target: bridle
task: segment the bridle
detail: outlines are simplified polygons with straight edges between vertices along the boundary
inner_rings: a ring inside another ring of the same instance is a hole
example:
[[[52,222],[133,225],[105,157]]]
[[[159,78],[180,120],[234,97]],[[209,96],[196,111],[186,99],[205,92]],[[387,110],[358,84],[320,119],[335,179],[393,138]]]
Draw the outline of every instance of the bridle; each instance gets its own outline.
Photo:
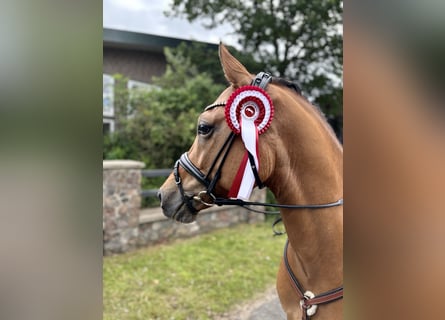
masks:
[[[192,163],[187,152],[183,153],[180,158],[176,161],[173,172],[176,184],[179,190],[184,203],[192,214],[196,215],[198,211],[193,205],[193,201],[199,202],[209,207],[213,206],[232,205],[241,206],[253,211],[249,206],[261,206],[292,209],[321,209],[343,205],[343,199],[328,203],[320,204],[298,205],[288,205],[246,201],[241,199],[225,198],[216,197],[214,191],[217,183],[221,176],[221,172],[232,145],[236,136],[235,133],[231,132],[218,152],[209,169],[206,175]],[[179,165],[189,174],[206,187],[206,190],[199,192],[198,195],[187,195],[184,190],[182,184],[182,180],[179,173]],[[250,84],[265,89],[268,83],[272,81],[272,75],[261,71]],[[250,165],[253,172],[257,186],[261,189],[265,187],[259,176],[257,168],[251,154],[248,153]],[[224,102],[219,102],[206,107],[204,111],[208,111],[217,107],[223,107],[227,104]],[[209,178],[215,169],[216,169],[212,179]],[[217,169],[216,166],[220,158],[221,160]]]
[[[193,164],[188,155],[188,152],[183,153],[176,162],[173,170],[175,181],[184,203],[192,214],[195,215],[199,212],[193,205],[194,200],[208,207],[214,206],[231,205],[240,206],[252,211],[268,213],[250,208],[250,206],[260,206],[293,209],[323,209],[343,205],[343,199],[328,203],[321,204],[293,205],[278,204],[246,201],[241,199],[215,197],[215,187],[221,176],[222,169],[235,139],[236,134],[232,131],[226,139],[223,145],[218,152],[209,169],[206,174]],[[304,291],[294,275],[288,262],[287,255],[288,242],[287,241],[284,252],[284,258],[285,264],[290,280],[300,299],[300,305],[303,311],[303,319],[309,319],[315,312],[318,304],[328,303],[339,299],[343,297],[343,286],[339,287],[316,296],[311,291]],[[180,166],[189,174],[207,188],[196,195],[187,195],[182,185],[182,180],[179,173]],[[272,75],[261,71],[253,80],[251,85],[265,89],[268,83],[272,81]],[[265,186],[260,177],[252,155],[248,153],[250,165],[254,175],[257,186],[261,189]],[[205,107],[204,112],[218,107],[224,107],[227,103],[221,102]],[[213,178],[209,178],[214,170]],[[274,225],[282,219],[279,218]]]
[[[214,190],[219,179],[220,179],[222,168],[228,155],[235,138],[235,134],[232,130],[221,148],[218,152],[209,169],[207,174],[205,174],[191,162],[186,151],[175,164],[174,169],[174,175],[176,184],[180,192],[183,201],[193,215],[199,213],[193,205],[193,200],[200,202],[208,207],[216,205],[236,205],[241,206],[251,204],[238,199],[231,199],[217,198],[214,194]],[[186,171],[208,189],[200,192],[197,196],[188,196],[184,191],[179,173],[179,166],[182,166]],[[261,71],[253,80],[251,85],[264,89],[271,80],[272,78],[270,74]],[[256,183],[259,188],[263,188],[264,185],[259,177],[258,171],[250,153],[249,155],[249,160],[255,177]],[[208,111],[217,107],[223,107],[227,104],[225,103],[216,103],[206,107],[204,111]],[[210,181],[210,175],[213,171],[220,157],[221,161],[212,179]]]
[[[188,156],[187,151],[181,155],[180,159],[176,161],[174,168],[174,175],[176,184],[180,192],[183,201],[192,214],[196,215],[198,211],[193,205],[193,201],[195,200],[209,207],[215,205],[222,205],[214,194],[214,190],[221,175],[221,171],[234,140],[235,134],[231,132],[216,156],[207,174],[205,174],[192,163]],[[190,196],[186,194],[182,186],[182,181],[179,172],[179,166],[181,166],[192,176],[208,189],[200,192],[197,196]],[[219,158],[223,157],[212,179],[209,178],[217,163]],[[212,107],[220,106],[218,105],[213,105]]]

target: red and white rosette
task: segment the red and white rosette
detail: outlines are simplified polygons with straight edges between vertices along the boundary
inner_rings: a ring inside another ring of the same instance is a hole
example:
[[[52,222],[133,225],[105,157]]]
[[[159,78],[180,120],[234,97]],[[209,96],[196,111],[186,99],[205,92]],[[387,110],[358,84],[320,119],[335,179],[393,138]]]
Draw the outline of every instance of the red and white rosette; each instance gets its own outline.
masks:
[[[246,151],[231,188],[228,195],[230,198],[247,199],[249,198],[254,187],[255,179],[253,172],[249,164],[248,153],[253,156],[257,170],[259,171],[258,146],[258,137],[268,129],[273,118],[274,112],[274,108],[271,100],[268,94],[261,88],[254,86],[244,86],[237,89],[228,99],[225,109],[225,114],[226,120],[231,130],[237,134],[241,134],[241,137],[246,149]]]

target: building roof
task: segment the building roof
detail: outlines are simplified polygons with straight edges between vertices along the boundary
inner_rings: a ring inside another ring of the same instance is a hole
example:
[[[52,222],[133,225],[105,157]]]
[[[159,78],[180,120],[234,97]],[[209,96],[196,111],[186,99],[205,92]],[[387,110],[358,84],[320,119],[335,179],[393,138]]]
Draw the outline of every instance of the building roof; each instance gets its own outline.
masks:
[[[217,50],[218,46],[219,45],[198,41],[167,37],[149,34],[127,31],[105,28],[103,30],[103,43],[104,47],[110,47],[131,49],[135,49],[154,52],[163,52],[164,47],[176,47],[182,42],[190,44],[194,42],[205,44],[209,48]]]

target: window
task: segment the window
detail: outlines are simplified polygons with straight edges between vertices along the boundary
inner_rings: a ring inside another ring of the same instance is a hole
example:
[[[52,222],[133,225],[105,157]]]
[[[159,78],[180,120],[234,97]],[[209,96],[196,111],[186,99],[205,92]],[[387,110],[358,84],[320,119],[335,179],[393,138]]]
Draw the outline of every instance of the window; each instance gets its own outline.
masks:
[[[115,131],[115,121],[114,98],[114,86],[115,82],[113,76],[107,74],[103,74],[103,134],[108,134]],[[128,80],[127,87],[129,90],[130,98],[135,92],[142,91],[147,91],[153,89],[152,85],[138,81],[132,80]],[[131,107],[132,106],[128,105],[128,117],[132,117]]]
[[[141,93],[146,92],[151,90],[156,86],[142,82],[134,80],[128,80],[127,86],[129,93],[129,103],[127,107],[128,113],[128,117],[130,118],[134,115],[134,111],[131,105],[130,101],[136,97],[137,97],[138,93]]]
[[[103,119],[103,135],[108,134],[115,131],[115,125],[114,120],[110,119]]]
[[[153,87],[154,86],[147,83],[146,83],[134,80],[128,80],[128,82],[127,86],[129,90],[134,89],[139,90],[143,90],[147,91],[152,89]]]
[[[114,116],[114,79],[111,75],[103,74],[103,116],[112,117]]]

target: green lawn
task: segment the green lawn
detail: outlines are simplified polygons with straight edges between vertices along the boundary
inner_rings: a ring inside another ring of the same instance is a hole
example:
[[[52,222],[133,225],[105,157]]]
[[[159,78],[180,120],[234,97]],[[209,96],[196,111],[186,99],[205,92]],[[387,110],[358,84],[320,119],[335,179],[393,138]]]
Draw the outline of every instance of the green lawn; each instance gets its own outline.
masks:
[[[103,289],[104,319],[212,319],[213,315],[229,310],[231,306],[253,297],[275,283],[275,278],[286,236],[274,237],[269,222],[255,225],[241,225],[185,240],[178,240],[173,243],[139,250],[130,253],[104,258],[103,275]]]

